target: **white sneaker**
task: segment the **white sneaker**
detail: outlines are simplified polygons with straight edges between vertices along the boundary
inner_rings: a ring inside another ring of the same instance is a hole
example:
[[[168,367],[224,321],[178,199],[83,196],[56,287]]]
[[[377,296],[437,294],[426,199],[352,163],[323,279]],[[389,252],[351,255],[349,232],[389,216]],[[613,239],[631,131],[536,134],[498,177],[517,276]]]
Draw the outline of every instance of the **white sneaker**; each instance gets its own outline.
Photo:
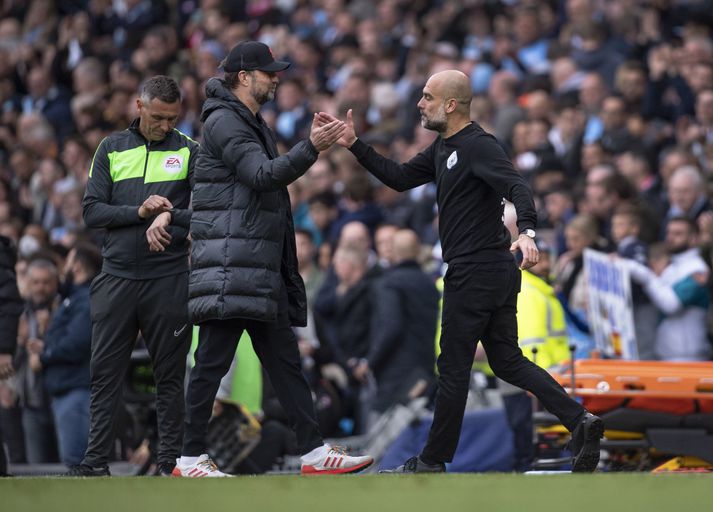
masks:
[[[372,465],[374,461],[372,457],[368,456],[351,456],[347,454],[345,449],[336,446],[332,447],[325,445],[302,457],[301,474],[305,475],[314,474],[343,474],[359,472],[367,468]]]
[[[202,478],[205,477],[228,477],[232,476],[220,471],[212,460],[207,454],[203,454],[198,459],[196,463],[187,465],[181,465],[179,458],[171,476],[178,477]]]

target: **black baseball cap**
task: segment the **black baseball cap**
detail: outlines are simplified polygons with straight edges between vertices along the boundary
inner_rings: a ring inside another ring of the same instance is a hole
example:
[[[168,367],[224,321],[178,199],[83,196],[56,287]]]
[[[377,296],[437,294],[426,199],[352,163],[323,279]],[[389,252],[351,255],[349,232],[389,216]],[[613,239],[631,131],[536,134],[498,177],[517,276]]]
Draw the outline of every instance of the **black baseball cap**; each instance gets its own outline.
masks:
[[[263,43],[256,41],[244,41],[237,44],[230,52],[222,64],[224,71],[231,72],[258,70],[269,72],[276,72],[285,70],[290,66],[289,62],[275,60],[271,50],[268,46]]]

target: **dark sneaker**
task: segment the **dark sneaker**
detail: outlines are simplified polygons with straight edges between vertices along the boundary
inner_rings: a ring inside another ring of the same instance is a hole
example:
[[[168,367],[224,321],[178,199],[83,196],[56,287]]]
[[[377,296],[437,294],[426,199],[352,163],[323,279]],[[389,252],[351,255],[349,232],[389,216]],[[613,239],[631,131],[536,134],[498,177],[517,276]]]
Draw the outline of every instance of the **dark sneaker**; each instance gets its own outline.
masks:
[[[572,465],[572,472],[593,472],[596,468],[599,462],[600,456],[600,440],[603,436],[604,426],[602,421],[599,417],[587,412],[572,433],[572,438],[570,444],[571,451],[573,456]]]
[[[96,477],[111,476],[110,472],[108,467],[103,467],[95,468],[85,464],[76,464],[78,465],[71,466],[68,472],[63,476],[76,477]]]
[[[176,464],[166,463],[159,463],[156,468],[155,473],[154,471],[154,476],[169,477],[173,477],[172,473],[174,469]]]
[[[419,457],[415,456],[408,459],[404,464],[393,469],[385,470],[380,470],[379,473],[442,473],[446,472],[445,464],[441,463],[431,465],[423,462]]]

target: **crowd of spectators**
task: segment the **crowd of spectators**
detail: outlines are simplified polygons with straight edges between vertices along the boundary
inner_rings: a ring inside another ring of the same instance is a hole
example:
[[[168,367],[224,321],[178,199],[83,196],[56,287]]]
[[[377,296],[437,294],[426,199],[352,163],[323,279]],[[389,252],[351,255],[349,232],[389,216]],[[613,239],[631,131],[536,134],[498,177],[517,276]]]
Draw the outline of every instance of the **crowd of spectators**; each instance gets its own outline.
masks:
[[[420,127],[416,105],[428,75],[447,69],[459,69],[470,77],[473,92],[472,119],[495,135],[534,190],[539,214],[538,238],[547,239],[555,261],[551,278],[570,318],[570,333],[582,356],[593,347],[586,331],[586,284],[582,273],[584,248],[594,248],[638,262],[643,268],[632,266],[634,309],[648,316],[636,317],[640,357],[670,360],[708,360],[712,354],[709,302],[713,207],[713,0],[670,0],[4,0],[0,8],[0,233],[16,242],[18,286],[27,306],[21,322],[16,380],[0,384],[1,418],[12,461],[56,459],[49,391],[43,383],[42,340],[65,293],[65,260],[72,249],[101,244],[102,233],[84,227],[81,203],[93,153],[106,134],[126,128],[136,115],[137,90],[144,79],[157,74],[173,75],[182,87],[183,109],[177,128],[200,143],[205,81],[220,74],[219,63],[239,40],[256,39],[268,44],[277,59],[292,62],[281,76],[276,99],[261,111],[285,150],[308,135],[313,112],[326,111],[342,118],[351,107],[358,134],[381,153],[403,162],[427,146],[436,135]],[[331,422],[333,433],[359,432],[365,421],[361,397],[385,369],[395,341],[380,331],[385,320],[379,292],[389,268],[416,259],[433,283],[442,275],[433,184],[399,194],[367,175],[347,150],[334,147],[290,188],[302,270],[311,304],[309,327],[298,332],[305,367],[319,383],[324,366],[341,389],[349,422]],[[432,368],[433,354],[426,350],[421,362],[408,362],[413,367]],[[652,282],[674,292],[663,298],[650,290]],[[419,318],[437,318],[435,298]]]

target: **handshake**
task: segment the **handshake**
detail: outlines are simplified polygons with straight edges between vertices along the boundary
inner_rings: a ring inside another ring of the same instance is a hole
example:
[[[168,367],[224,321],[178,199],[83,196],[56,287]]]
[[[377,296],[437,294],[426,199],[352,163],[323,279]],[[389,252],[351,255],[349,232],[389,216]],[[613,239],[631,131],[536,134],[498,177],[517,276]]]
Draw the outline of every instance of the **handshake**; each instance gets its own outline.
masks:
[[[351,147],[357,139],[355,132],[352,114],[352,110],[348,109],[346,121],[341,121],[333,116],[323,112],[315,113],[311,127],[309,139],[312,144],[318,152],[324,151],[330,147],[335,143],[347,148]]]

